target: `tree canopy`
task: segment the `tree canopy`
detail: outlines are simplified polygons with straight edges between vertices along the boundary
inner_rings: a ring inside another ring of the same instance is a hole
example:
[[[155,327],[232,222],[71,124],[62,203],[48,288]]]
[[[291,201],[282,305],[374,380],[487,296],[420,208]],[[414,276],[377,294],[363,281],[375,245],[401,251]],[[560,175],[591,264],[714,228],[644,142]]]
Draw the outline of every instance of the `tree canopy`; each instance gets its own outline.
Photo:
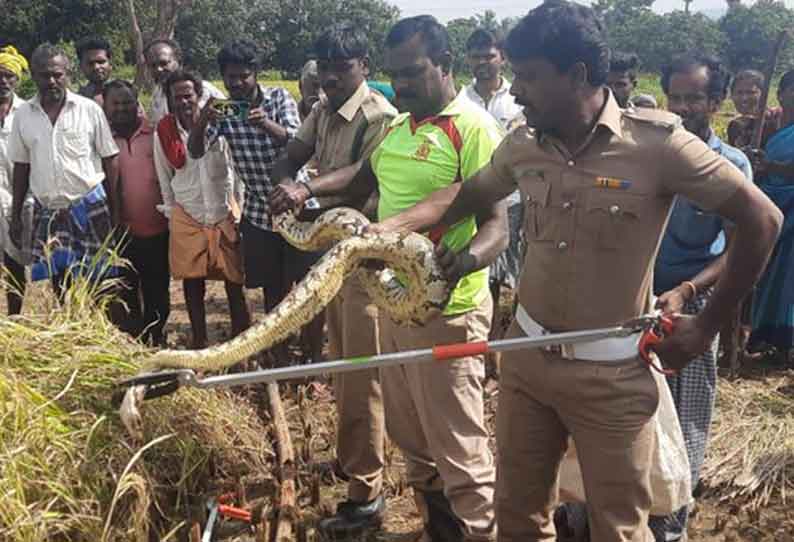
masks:
[[[64,0],[57,2],[42,0],[0,0],[0,45],[11,42],[28,55],[39,42],[69,43],[91,34],[104,35],[114,45],[117,60],[122,57],[129,63],[135,63],[135,36],[131,29],[130,7],[134,8],[143,39],[173,35],[188,53],[187,62],[208,76],[216,75],[215,56],[224,42],[233,37],[245,37],[256,41],[263,51],[263,67],[295,74],[309,55],[314,39],[334,21],[349,20],[365,29],[372,40],[371,49],[376,70],[382,66],[383,41],[389,28],[399,17],[399,10],[386,0]],[[763,68],[778,32],[794,25],[794,12],[781,2],[761,0],[749,6],[734,2],[721,18],[714,19],[684,10],[659,15],[652,10],[653,0],[596,0],[592,5],[603,18],[609,31],[610,46],[616,49],[636,52],[642,60],[644,71],[656,71],[676,53],[689,49],[699,49],[720,54],[734,70],[745,68]],[[515,23],[513,18],[500,19],[492,9],[479,15],[451,20],[447,24],[455,58],[454,69],[458,73],[466,75],[465,42],[471,32],[478,27],[506,31]],[[780,71],[794,66],[794,47],[790,42],[781,56]]]

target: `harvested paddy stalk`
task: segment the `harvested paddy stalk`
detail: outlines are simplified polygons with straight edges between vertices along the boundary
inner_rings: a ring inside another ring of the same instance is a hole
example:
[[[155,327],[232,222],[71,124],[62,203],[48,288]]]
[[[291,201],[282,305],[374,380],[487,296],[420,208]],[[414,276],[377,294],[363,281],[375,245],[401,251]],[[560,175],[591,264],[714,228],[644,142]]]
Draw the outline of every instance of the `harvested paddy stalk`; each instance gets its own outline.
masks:
[[[86,281],[77,277],[67,293],[62,308],[52,299],[48,288],[36,285],[26,301],[32,302],[32,316],[0,320],[0,536],[0,541],[33,542],[48,540],[137,541],[176,539],[181,528],[187,529],[193,510],[202,510],[204,497],[237,488],[241,485],[268,485],[273,453],[266,438],[267,428],[250,403],[240,396],[221,391],[184,391],[159,400],[143,410],[144,440],[135,443],[125,432],[111,398],[115,381],[138,372],[137,360],[144,359],[146,350],[116,329],[104,316],[109,300]]]

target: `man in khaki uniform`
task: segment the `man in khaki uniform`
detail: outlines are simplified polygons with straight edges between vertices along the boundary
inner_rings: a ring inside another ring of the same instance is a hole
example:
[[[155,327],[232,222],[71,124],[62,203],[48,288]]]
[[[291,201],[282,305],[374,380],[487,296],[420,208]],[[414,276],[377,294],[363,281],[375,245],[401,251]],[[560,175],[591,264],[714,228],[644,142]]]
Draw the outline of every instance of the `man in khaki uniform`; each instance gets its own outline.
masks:
[[[436,193],[425,202],[383,224],[380,228],[423,227],[437,223],[453,224],[521,187],[526,197],[528,248],[519,296],[525,315],[511,329],[510,336],[603,327],[626,321],[648,312],[653,263],[673,197],[681,193],[705,210],[714,210],[737,225],[726,268],[708,305],[696,316],[675,316],[675,331],[656,348],[665,366],[677,370],[707,348],[727,316],[762,272],[778,234],[782,216],[772,203],[733,166],[681,126],[679,117],[653,110],[622,110],[605,86],[610,55],[602,27],[590,8],[560,0],[531,10],[509,34],[506,50],[515,75],[512,92],[523,107],[530,127],[513,130],[496,151],[491,162],[472,180]],[[652,496],[648,475],[655,434],[650,421],[658,406],[658,388],[650,369],[637,354],[638,336],[543,350],[519,351],[503,356],[497,428],[498,468],[496,505],[500,542],[555,541],[552,513],[558,496],[558,471],[570,435],[576,444],[587,494],[591,540],[599,542],[653,541],[647,522]]]
[[[365,78],[368,61],[367,39],[362,29],[343,22],[332,27],[318,39],[315,45],[319,77],[328,100],[317,102],[293,140],[288,145],[288,156],[277,164],[275,176],[277,182],[293,182],[297,171],[313,157],[321,176],[367,158],[381,141],[397,112],[382,95],[369,90]],[[334,382],[338,413],[337,458],[342,471],[349,478],[348,501],[339,505],[337,515],[320,522],[321,531],[333,538],[356,536],[366,527],[379,524],[385,504],[382,494],[385,431],[381,388],[376,368],[336,375]],[[348,281],[327,310],[330,356],[335,358],[380,354],[377,307],[371,303],[359,281]],[[322,206],[341,204],[357,207],[373,218],[375,207],[365,205],[369,198],[353,200],[344,196],[320,201]],[[285,189],[276,187],[273,197]]]
[[[311,192],[320,197],[351,193],[367,195],[378,189],[378,218],[382,220],[399,213],[448,185],[466,183],[487,163],[503,136],[496,119],[464,97],[457,97],[451,65],[452,59],[446,28],[431,16],[418,16],[400,20],[387,35],[384,68],[391,75],[398,105],[405,111],[394,119],[384,140],[366,161],[308,181],[309,191],[292,189],[270,202],[274,213],[301,203]],[[407,477],[425,523],[423,540],[434,542],[482,542],[495,540],[495,518],[493,508],[495,470],[485,423],[483,391],[484,367],[482,356],[467,356],[440,363],[380,369],[388,434],[405,457]],[[487,266],[507,245],[506,207],[497,201],[482,212],[430,236],[438,239],[447,278],[456,285],[444,313],[423,327],[400,327],[388,318],[380,318],[382,351],[396,352],[440,344],[486,340],[493,309],[487,285]]]

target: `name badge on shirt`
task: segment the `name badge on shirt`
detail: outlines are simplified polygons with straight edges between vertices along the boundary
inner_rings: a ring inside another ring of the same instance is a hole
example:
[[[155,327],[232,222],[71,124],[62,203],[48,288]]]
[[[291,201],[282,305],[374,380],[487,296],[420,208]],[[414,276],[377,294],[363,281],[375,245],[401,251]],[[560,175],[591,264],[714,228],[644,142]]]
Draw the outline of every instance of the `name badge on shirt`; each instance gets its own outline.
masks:
[[[608,177],[597,177],[594,184],[597,188],[611,189],[624,190],[628,190],[632,186],[632,182],[630,180],[620,179]]]

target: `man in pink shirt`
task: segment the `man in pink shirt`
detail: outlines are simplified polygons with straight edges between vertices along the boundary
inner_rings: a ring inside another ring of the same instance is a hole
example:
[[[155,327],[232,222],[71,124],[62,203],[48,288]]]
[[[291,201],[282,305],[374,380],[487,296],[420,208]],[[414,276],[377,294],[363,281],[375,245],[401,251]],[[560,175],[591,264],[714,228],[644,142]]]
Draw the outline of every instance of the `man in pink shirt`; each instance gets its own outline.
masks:
[[[110,195],[121,210],[121,222],[126,231],[124,255],[133,266],[125,275],[125,287],[122,296],[128,310],[120,327],[136,336],[140,335],[144,342],[157,346],[165,346],[164,327],[170,311],[169,236],[167,220],[156,208],[163,203],[153,158],[153,128],[139,111],[137,93],[131,84],[125,81],[116,80],[109,83],[103,88],[104,108],[119,149],[119,181],[117,193]],[[140,302],[141,293],[143,300],[143,311]]]

